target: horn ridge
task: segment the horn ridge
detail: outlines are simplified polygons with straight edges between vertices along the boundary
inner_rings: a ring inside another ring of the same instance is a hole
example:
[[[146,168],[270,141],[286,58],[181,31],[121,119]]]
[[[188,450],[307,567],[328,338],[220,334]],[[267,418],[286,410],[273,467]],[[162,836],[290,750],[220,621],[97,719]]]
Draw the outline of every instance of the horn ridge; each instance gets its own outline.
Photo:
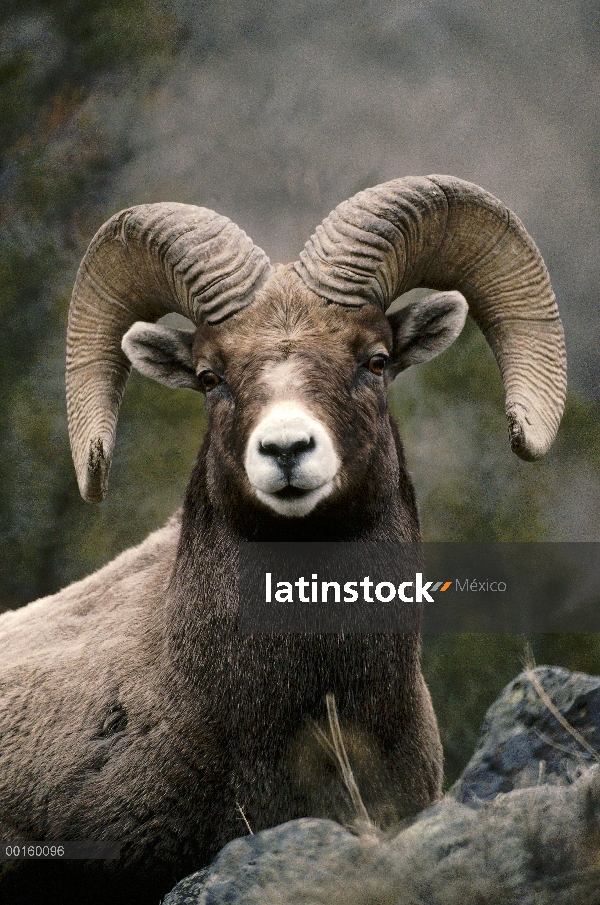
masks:
[[[544,454],[552,443],[562,415],[566,393],[566,361],[563,330],[547,270],[539,250],[518,217],[493,195],[476,185],[451,176],[433,175],[426,177],[405,177],[367,189],[338,205],[311,236],[293,267],[309,289],[329,301],[350,307],[373,303],[385,311],[395,298],[418,285],[440,290],[460,290],[466,297],[472,315],[495,354],[504,381],[509,432],[513,450],[524,459],[534,459]]]
[[[81,495],[88,501],[97,502],[104,498],[113,451],[118,412],[131,367],[121,348],[122,336],[136,320],[155,321],[168,312],[181,313],[195,323],[219,323],[249,304],[273,271],[268,258],[233,221],[209,209],[178,203],[143,204],[120,211],[107,221],[94,236],[79,268],[71,300],[67,337],[67,407],[71,448]]]

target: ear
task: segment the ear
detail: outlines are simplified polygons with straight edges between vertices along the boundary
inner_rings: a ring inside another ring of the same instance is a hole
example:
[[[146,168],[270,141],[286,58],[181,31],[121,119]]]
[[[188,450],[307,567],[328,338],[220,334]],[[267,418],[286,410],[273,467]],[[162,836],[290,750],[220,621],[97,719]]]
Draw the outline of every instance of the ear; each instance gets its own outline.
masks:
[[[389,365],[389,370],[393,379],[399,372],[436,356],[454,342],[463,328],[468,310],[468,305],[461,293],[454,291],[447,291],[433,294],[412,303],[388,316],[394,338],[393,349]]]
[[[174,329],[161,325],[142,322],[136,322],[123,337],[122,348],[132,364],[140,373],[172,388],[186,388],[200,391],[200,387],[193,363],[192,350],[194,331]]]

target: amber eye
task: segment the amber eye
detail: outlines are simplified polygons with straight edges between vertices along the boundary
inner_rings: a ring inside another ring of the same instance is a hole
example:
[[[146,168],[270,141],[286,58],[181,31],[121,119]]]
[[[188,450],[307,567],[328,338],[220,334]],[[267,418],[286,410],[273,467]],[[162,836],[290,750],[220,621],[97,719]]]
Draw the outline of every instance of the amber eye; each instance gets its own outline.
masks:
[[[204,392],[208,392],[217,386],[221,381],[221,379],[214,371],[206,370],[199,374],[198,378],[201,388]]]
[[[374,374],[380,376],[383,374],[388,358],[386,355],[380,354],[376,354],[369,359],[367,363],[368,369]]]

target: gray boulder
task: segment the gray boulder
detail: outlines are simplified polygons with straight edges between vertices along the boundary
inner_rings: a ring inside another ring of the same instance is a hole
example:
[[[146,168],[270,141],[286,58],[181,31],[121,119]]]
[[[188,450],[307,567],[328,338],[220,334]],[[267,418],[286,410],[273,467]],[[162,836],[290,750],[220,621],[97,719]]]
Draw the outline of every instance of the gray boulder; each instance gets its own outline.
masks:
[[[499,793],[542,784],[555,784],[573,781],[581,772],[600,760],[589,748],[600,751],[600,678],[555,667],[543,666],[533,670],[533,678],[524,671],[508,685],[486,714],[474,754],[449,794],[464,803],[492,800]],[[590,747],[585,747],[555,716],[538,691],[539,685],[561,716]]]

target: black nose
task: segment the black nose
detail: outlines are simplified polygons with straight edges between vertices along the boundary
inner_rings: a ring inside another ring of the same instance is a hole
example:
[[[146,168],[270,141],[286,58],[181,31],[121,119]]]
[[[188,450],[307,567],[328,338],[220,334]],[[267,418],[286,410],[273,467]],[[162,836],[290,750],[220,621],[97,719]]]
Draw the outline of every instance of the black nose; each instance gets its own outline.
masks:
[[[314,438],[303,438],[289,443],[277,442],[261,442],[260,451],[262,454],[271,456],[276,459],[279,465],[285,468],[293,466],[302,454],[314,448],[315,444]]]

